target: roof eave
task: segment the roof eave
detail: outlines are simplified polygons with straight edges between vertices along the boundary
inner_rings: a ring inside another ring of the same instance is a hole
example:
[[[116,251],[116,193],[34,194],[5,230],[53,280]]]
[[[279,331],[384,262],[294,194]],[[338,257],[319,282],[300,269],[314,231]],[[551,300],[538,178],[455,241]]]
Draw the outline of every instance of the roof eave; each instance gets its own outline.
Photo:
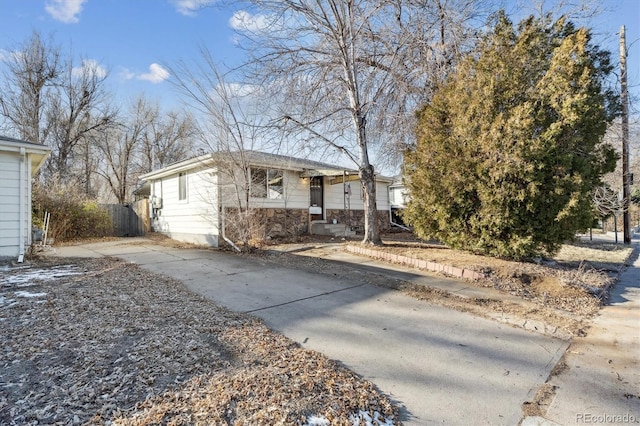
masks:
[[[212,154],[208,154],[182,161],[148,173],[144,174],[139,177],[140,180],[145,181],[164,177],[192,169],[196,167],[211,166],[214,160]]]
[[[41,145],[26,141],[0,136],[0,151],[21,153],[24,149],[24,153],[28,154],[32,157],[31,172],[33,175],[40,169],[50,154],[52,149],[44,145]]]

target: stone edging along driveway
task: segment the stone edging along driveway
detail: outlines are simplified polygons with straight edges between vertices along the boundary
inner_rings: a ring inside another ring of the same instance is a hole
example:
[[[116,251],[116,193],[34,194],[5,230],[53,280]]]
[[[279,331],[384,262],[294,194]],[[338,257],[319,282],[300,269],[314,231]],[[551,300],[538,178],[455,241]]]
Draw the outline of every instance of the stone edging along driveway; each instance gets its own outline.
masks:
[[[439,272],[453,277],[474,280],[480,280],[486,278],[486,274],[469,269],[456,267],[410,257],[367,248],[359,246],[346,245],[345,250],[352,253],[390,262],[402,264],[410,266],[435,272]]]

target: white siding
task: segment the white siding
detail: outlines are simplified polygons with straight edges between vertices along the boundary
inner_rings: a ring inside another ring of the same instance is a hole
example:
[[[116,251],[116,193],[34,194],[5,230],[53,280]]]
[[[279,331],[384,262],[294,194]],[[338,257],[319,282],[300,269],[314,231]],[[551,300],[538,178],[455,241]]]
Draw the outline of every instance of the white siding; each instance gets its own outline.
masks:
[[[342,183],[331,185],[329,181],[333,178],[325,177],[324,181],[325,209],[343,209],[345,204],[344,192],[344,188]],[[359,180],[347,182],[351,188],[351,194],[347,201],[351,210],[364,210],[362,190],[362,186]],[[388,189],[388,185],[384,182],[376,182],[376,204],[377,210],[389,210]]]
[[[20,247],[20,228],[22,228],[24,239],[25,249],[30,245],[31,237],[31,166],[30,155],[26,155],[23,171],[24,175],[20,177],[20,154],[11,152],[0,152],[0,257],[16,257],[22,251]],[[20,189],[22,185],[24,197],[22,208],[24,221],[20,224]]]
[[[388,183],[384,182],[376,182],[376,200],[377,210],[390,210]]]
[[[405,207],[408,201],[407,189],[403,186],[396,186],[391,188],[390,189],[390,204],[397,207]]]
[[[310,200],[309,185],[310,181],[308,178],[304,179],[300,177],[298,172],[290,171],[285,171],[285,187],[286,207],[293,209],[309,209]]]
[[[16,257],[19,253],[19,229],[20,225],[19,206],[20,199],[19,194],[20,177],[19,174],[19,166],[20,156],[17,154],[0,152],[0,257]]]
[[[177,240],[213,246],[218,246],[218,238],[217,177],[209,171],[198,170],[187,172],[187,200],[179,200],[178,187],[178,174],[166,177],[153,181],[151,187],[151,195],[162,199],[162,208],[156,211],[156,215],[153,221],[154,230],[164,233]]]

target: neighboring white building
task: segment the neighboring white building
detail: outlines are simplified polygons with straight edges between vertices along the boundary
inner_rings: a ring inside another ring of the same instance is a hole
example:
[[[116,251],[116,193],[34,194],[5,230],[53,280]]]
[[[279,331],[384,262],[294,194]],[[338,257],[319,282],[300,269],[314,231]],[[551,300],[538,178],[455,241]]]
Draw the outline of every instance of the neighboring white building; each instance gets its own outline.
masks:
[[[145,186],[149,185],[149,197],[152,214],[152,228],[177,240],[218,247],[223,236],[233,234],[232,224],[229,219],[239,206],[245,207],[248,200],[251,210],[258,213],[263,222],[265,236],[271,236],[313,233],[325,233],[325,228],[336,235],[364,227],[364,219],[362,190],[356,169],[350,170],[324,163],[285,156],[253,151],[224,156],[209,154],[177,163],[141,176]],[[386,229],[390,226],[388,187],[393,181],[389,178],[376,176],[377,206],[379,224]]]
[[[402,218],[402,212],[408,204],[410,198],[407,189],[402,181],[402,176],[397,176],[389,187],[389,198],[391,217],[392,224],[400,227],[404,229],[408,229]]]
[[[0,136],[0,258],[18,258],[18,262],[22,262],[24,254],[31,243],[32,225],[31,211],[32,177],[42,165],[50,153],[50,149],[45,146],[6,137]]]
[[[409,200],[408,190],[407,189],[400,179],[396,179],[389,187],[389,200],[392,208],[396,208],[400,209],[405,208]]]

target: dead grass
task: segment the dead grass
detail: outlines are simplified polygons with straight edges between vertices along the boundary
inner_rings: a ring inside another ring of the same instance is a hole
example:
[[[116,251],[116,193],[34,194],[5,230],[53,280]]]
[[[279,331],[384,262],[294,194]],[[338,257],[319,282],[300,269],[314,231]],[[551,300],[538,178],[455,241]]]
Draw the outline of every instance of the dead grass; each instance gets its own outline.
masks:
[[[584,316],[589,316],[596,312],[618,273],[632,252],[632,248],[617,244],[584,242],[573,244],[565,244],[556,256],[536,262],[518,262],[478,255],[464,251],[451,249],[439,244],[413,241],[386,241],[383,247],[378,249],[400,255],[482,272],[487,278],[474,282],[478,285],[495,288],[534,302],[542,306],[556,308]]]

